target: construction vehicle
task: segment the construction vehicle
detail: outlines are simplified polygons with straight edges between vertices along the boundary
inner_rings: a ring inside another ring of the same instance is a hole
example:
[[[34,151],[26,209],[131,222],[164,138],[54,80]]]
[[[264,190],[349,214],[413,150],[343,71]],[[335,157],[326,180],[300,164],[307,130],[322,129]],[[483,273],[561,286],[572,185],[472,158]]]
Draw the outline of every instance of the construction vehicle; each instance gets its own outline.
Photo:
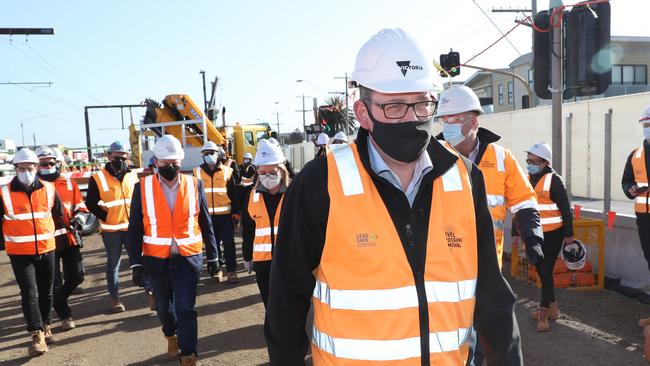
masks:
[[[231,127],[226,127],[224,115],[222,114],[223,125],[218,129],[204,114],[188,95],[180,94],[174,94],[164,97],[162,104],[150,99],[145,99],[146,113],[139,127],[132,124],[129,128],[133,162],[140,167],[146,166],[152,155],[152,151],[156,138],[166,134],[172,134],[181,141],[185,151],[185,157],[181,170],[189,171],[202,163],[202,155],[200,151],[206,141],[211,141],[223,147],[240,165],[243,161],[243,155],[248,152],[255,156],[257,142],[261,139],[270,138],[270,128],[267,124],[251,125],[242,125],[238,123]]]

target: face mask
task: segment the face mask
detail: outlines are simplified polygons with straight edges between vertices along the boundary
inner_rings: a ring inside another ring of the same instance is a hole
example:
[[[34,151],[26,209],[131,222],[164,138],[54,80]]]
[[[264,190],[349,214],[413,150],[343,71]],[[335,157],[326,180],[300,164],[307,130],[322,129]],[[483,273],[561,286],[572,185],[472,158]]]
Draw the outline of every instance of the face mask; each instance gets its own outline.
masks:
[[[273,189],[279,185],[281,181],[281,177],[278,173],[273,175],[260,175],[259,178],[261,183],[265,188],[270,190]]]
[[[644,139],[649,140],[650,140],[650,127],[644,127],[643,130]]]
[[[120,171],[126,170],[126,162],[119,159],[116,159],[111,161],[111,166],[115,172],[122,172]]]
[[[246,165],[250,164],[250,160],[248,159],[244,159],[243,162],[244,165]]]
[[[396,123],[384,123],[376,120],[370,113],[370,109],[366,106],[370,118],[373,122],[373,131],[369,133],[375,142],[383,152],[393,159],[401,162],[408,163],[416,161],[425,151],[428,145],[432,132],[433,123],[431,119],[424,121],[411,121]]]
[[[452,146],[456,146],[465,140],[465,136],[462,131],[463,123],[455,124],[443,123],[443,127],[442,131],[445,141],[449,142]]]
[[[46,168],[39,168],[39,175],[45,176],[48,175],[53,174],[57,172],[57,170],[56,166],[52,166],[54,167]]]
[[[158,174],[164,178],[165,180],[170,181],[174,180],[177,176],[180,170],[180,167],[175,165],[168,165],[166,166],[158,167]]]
[[[36,173],[34,172],[18,172],[17,175],[18,180],[24,185],[27,186],[31,186],[34,182],[36,177]]]
[[[532,175],[539,173],[541,169],[540,166],[531,164],[528,164],[527,166],[527,170],[529,174],[534,174]]]
[[[217,162],[217,157],[215,154],[211,154],[209,155],[205,155],[203,158],[205,163],[210,164],[216,164]]]

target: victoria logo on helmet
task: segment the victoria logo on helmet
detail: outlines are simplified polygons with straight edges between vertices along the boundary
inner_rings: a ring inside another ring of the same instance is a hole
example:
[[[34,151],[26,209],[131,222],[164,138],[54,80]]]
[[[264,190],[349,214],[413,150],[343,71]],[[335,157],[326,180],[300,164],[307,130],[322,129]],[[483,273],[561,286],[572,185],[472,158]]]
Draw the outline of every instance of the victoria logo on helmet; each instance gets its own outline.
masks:
[[[397,64],[401,71],[404,77],[407,74],[408,70],[423,70],[423,67],[419,65],[410,65],[411,61],[396,61]]]

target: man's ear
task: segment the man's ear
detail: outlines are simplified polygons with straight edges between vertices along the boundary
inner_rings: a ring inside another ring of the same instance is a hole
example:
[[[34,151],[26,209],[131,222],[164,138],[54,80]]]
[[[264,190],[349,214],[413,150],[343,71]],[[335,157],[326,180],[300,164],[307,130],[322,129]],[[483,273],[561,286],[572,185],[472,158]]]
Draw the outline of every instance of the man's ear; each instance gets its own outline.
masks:
[[[368,110],[365,104],[360,99],[354,102],[353,108],[356,118],[359,123],[361,127],[369,131],[373,130],[372,129],[372,122],[369,116]]]

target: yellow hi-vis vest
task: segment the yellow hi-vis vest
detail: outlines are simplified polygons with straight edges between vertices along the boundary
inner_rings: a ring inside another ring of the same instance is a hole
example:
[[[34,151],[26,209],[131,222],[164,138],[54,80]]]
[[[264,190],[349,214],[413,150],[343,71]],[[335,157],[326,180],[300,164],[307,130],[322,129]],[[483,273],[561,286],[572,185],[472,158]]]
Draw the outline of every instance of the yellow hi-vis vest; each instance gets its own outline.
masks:
[[[314,319],[312,352],[314,365],[421,365],[421,350],[419,303],[414,276],[391,218],[372,180],[359,159],[355,143],[334,150],[327,157],[330,204],[324,248],[319,266],[315,270],[316,283],[313,295]],[[465,365],[468,355],[468,340],[473,322],[477,273],[477,245],[475,215],[470,179],[465,164],[459,159],[446,173],[434,180],[427,243],[425,273],[418,274],[423,278],[429,317],[428,329],[431,365]]]
[[[273,234],[273,240],[277,238],[279,218],[281,213],[282,202],[284,197],[281,198],[275,213],[273,226],[271,225],[269,216],[265,202],[262,196],[259,192],[251,191],[248,206],[249,216],[255,221],[255,235],[253,243],[253,262],[268,261],[272,260],[272,252],[274,243],[272,240],[272,232]]]
[[[539,214],[540,212],[540,219],[542,226],[544,232],[555,230],[562,227],[563,223],[561,213],[557,205],[550,197],[550,189],[553,173],[547,173],[539,180],[535,187],[535,191],[537,195]]]
[[[645,152],[643,147],[640,148],[636,149],[632,157],[631,162],[634,174],[636,185],[639,187],[648,187],[648,176],[645,163]],[[640,213],[646,213],[650,212],[650,190],[635,197],[635,212]]]
[[[138,179],[136,174],[132,172],[126,173],[121,182],[104,168],[96,173],[92,176],[98,188],[100,199],[98,205],[106,209],[108,213],[105,221],[100,221],[100,227],[102,231],[110,232],[127,231],[128,229],[131,200],[134,186]]]
[[[203,185],[207,200],[210,214],[213,215],[222,215],[231,213],[231,201],[227,193],[227,183],[232,177],[233,169],[225,165],[221,164],[220,169],[211,175],[206,172],[199,166],[194,171],[194,177],[203,181]]]

